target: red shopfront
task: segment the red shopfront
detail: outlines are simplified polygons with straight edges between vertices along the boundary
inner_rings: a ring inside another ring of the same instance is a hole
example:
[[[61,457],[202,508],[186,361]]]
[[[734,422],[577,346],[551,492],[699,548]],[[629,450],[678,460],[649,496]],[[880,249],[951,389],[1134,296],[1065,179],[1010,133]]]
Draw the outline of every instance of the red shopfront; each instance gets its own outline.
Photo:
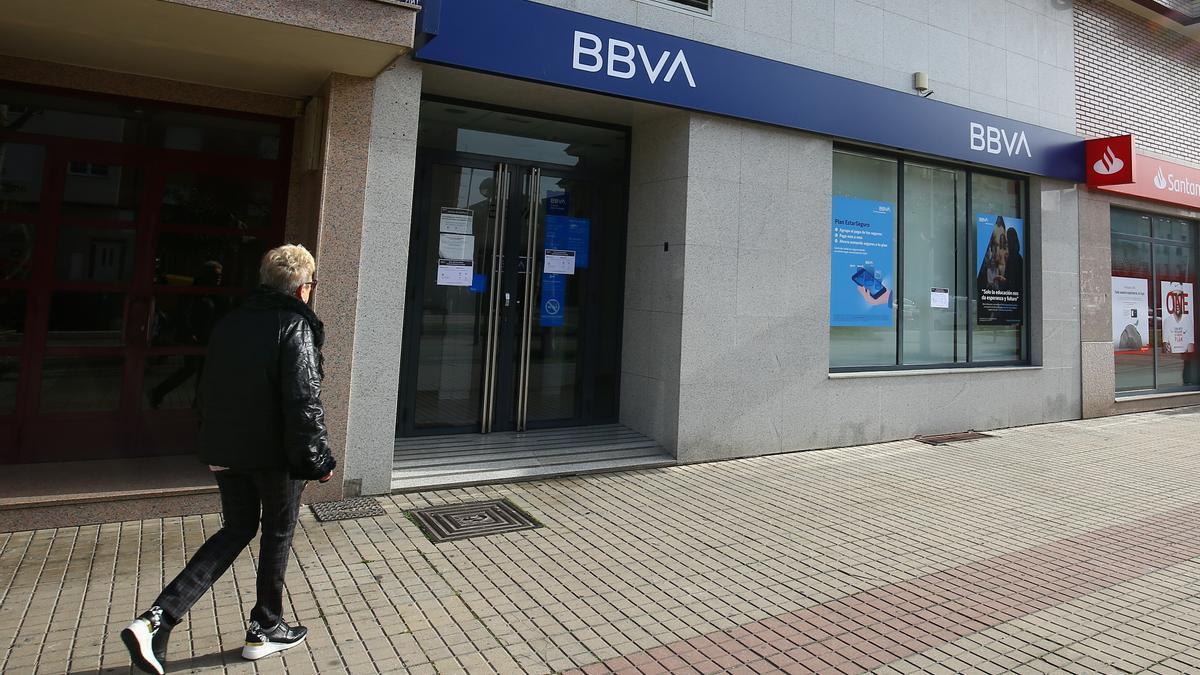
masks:
[[[1200,364],[1197,360],[1195,305],[1200,234],[1200,169],[1142,154],[1133,157],[1132,183],[1096,187],[1092,189],[1115,196],[1109,208],[1111,255],[1111,301],[1115,391],[1118,401],[1153,395],[1185,394],[1200,391]]]
[[[242,115],[0,83],[0,358],[0,464],[180,454],[192,450],[196,423],[192,405],[209,329],[255,284],[260,254],[283,238],[292,126],[286,119]]]

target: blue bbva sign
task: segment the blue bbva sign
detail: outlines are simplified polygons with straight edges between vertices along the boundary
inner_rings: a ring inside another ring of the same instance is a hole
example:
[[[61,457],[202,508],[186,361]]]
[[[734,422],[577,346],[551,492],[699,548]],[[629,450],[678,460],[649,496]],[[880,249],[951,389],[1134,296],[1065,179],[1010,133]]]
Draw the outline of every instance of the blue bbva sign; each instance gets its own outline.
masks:
[[[847,139],[1078,182],[1083,182],[1083,140],[1073,135],[825,73],[524,0],[425,0],[422,15],[422,43],[415,56],[420,60],[814,132]]]

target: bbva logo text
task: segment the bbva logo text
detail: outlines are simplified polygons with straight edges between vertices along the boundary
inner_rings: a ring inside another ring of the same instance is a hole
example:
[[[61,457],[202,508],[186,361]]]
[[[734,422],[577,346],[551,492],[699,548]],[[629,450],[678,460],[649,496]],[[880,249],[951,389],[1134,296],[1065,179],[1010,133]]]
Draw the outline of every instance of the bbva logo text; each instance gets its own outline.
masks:
[[[608,76],[623,79],[632,79],[639,73],[639,61],[650,83],[655,84],[666,69],[662,81],[667,84],[681,71],[691,88],[695,88],[696,84],[683,50],[674,53],[673,60],[671,50],[664,51],[653,61],[643,45],[636,45],[619,39],[609,38],[606,45],[599,36],[581,31],[575,31],[572,68],[587,72],[599,72],[604,69]]]
[[[989,125],[986,126],[976,122],[970,122],[970,149],[974,151],[985,151],[990,154],[1000,154],[1004,152],[1010,157],[1022,153],[1031,158],[1032,156],[1029,144],[1023,131],[1009,133],[1007,130]]]

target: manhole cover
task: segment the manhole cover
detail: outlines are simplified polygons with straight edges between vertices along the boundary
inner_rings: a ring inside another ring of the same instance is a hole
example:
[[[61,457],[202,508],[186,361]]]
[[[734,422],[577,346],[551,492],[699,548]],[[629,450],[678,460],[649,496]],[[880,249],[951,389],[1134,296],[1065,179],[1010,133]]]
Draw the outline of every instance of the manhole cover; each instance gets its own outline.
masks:
[[[923,436],[917,436],[914,440],[931,445],[939,445],[961,441],[966,441],[992,437],[991,435],[972,431],[939,435]]]
[[[374,498],[366,497],[360,497],[337,501],[310,504],[314,516],[321,522],[379,516],[385,515],[385,511]]]
[[[418,509],[406,512],[432,542],[437,543],[522,530],[538,528],[541,524],[506,500],[454,504]]]

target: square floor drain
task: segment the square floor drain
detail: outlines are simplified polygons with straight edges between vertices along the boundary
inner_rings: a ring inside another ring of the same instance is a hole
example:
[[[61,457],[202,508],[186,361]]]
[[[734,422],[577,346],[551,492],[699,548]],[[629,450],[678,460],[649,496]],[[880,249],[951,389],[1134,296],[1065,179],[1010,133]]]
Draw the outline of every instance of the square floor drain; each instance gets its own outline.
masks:
[[[954,442],[975,440],[983,438],[988,438],[992,437],[991,435],[972,431],[939,435],[923,436],[917,436],[914,440],[931,445],[940,445]]]
[[[432,542],[437,543],[537,528],[542,525],[507,500],[489,501],[453,504],[413,510],[406,512]]]
[[[374,498],[366,497],[359,497],[339,501],[316,503],[311,504],[311,509],[317,520],[322,522],[380,516],[385,515],[384,509]]]

